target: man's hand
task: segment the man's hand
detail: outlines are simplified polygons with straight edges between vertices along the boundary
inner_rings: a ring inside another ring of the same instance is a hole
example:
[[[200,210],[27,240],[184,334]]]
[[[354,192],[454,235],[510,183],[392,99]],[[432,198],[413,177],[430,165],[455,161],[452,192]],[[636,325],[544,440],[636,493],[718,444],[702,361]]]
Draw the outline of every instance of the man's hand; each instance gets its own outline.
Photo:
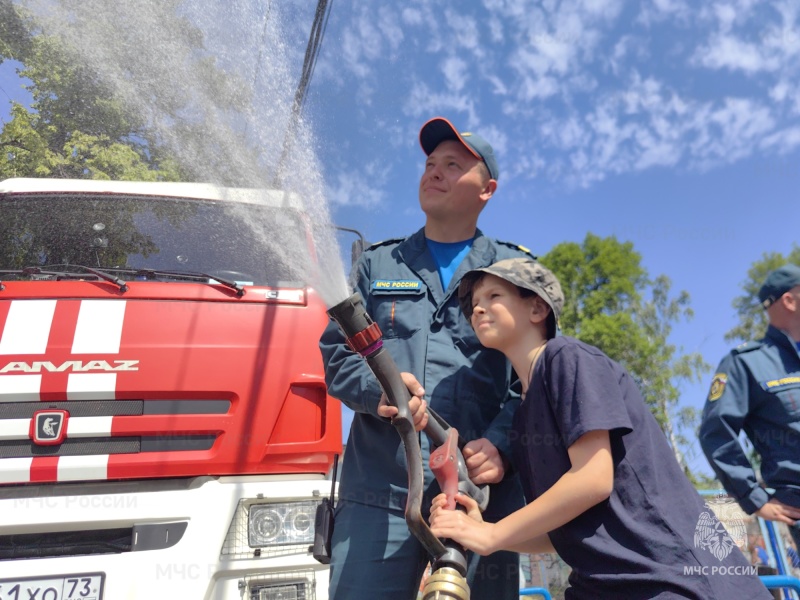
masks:
[[[797,520],[800,519],[800,509],[792,507],[783,503],[778,500],[773,498],[761,507],[755,514],[763,519],[785,523],[793,526]]]
[[[402,372],[400,375],[412,396],[409,400],[409,408],[416,432],[422,431],[426,427],[428,422],[427,403],[423,398],[425,392],[422,386],[412,374],[407,372]],[[388,399],[385,393],[381,397],[377,411],[379,416],[386,418],[394,418],[398,413],[398,408],[388,405]]]
[[[466,443],[462,450],[470,479],[477,485],[497,483],[503,479],[506,470],[503,459],[496,447],[485,437]]]
[[[492,532],[495,524],[483,522],[481,513],[476,501],[467,496],[460,493],[455,496],[456,502],[464,507],[467,511],[447,509],[447,497],[444,493],[437,495],[432,502],[430,521],[432,533],[440,538],[446,538],[454,540],[466,548],[480,555],[485,556],[492,553],[495,549],[491,546]]]

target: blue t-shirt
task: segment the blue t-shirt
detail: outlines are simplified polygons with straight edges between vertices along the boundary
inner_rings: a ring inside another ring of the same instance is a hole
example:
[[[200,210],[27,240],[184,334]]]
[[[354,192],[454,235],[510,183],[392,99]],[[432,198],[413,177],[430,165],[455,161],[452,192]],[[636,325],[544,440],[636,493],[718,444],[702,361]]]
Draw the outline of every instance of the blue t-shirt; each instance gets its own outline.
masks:
[[[566,336],[550,340],[533,373],[529,389],[515,416],[512,434],[513,454],[528,502],[532,502],[555,484],[571,467],[567,449],[586,432],[609,430],[614,470],[614,484],[611,496],[564,525],[548,533],[558,554],[573,568],[565,600],[619,598],[628,600],[694,598],[698,600],[740,598],[772,600],[771,594],[748,569],[749,563],[681,470],[663,434],[628,373],[598,349]]]
[[[453,243],[447,243],[439,242],[426,238],[427,245],[437,265],[443,290],[447,290],[454,274],[458,267],[469,252],[472,246],[473,238]]]

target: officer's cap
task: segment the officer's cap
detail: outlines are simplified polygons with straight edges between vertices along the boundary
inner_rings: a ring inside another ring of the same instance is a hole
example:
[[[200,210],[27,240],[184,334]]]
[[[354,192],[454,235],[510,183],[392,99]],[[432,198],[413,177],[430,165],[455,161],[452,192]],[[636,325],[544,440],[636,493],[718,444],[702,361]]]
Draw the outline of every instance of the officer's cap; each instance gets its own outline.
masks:
[[[477,134],[466,132],[459,133],[453,124],[443,117],[435,117],[424,124],[420,131],[419,137],[422,148],[426,155],[430,155],[440,143],[446,140],[457,140],[475,157],[484,162],[492,179],[499,180],[499,168],[491,145],[483,138]]]
[[[787,264],[771,272],[767,277],[758,294],[759,299],[764,308],[768,308],[784,294],[796,286],[800,285],[800,266],[792,264]]]

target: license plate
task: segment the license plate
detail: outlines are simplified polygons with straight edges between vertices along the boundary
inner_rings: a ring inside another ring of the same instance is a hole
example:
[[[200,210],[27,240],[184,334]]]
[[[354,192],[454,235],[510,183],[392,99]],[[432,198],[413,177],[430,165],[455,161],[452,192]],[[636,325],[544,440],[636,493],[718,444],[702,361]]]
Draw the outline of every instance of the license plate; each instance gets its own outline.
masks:
[[[6,579],[0,580],[0,600],[102,600],[104,574],[95,573],[89,574],[56,576],[32,578]]]

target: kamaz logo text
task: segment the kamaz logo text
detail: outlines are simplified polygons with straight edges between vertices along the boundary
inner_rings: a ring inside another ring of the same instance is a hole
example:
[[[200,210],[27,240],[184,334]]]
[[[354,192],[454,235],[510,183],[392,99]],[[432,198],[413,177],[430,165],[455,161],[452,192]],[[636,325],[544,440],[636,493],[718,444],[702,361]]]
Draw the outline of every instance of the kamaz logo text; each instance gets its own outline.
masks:
[[[15,361],[9,362],[0,368],[0,374],[15,373],[69,372],[90,372],[94,371],[111,372],[138,371],[139,360],[118,360],[108,361],[102,360],[80,361],[71,360],[57,365],[49,361],[37,361],[27,362]]]

